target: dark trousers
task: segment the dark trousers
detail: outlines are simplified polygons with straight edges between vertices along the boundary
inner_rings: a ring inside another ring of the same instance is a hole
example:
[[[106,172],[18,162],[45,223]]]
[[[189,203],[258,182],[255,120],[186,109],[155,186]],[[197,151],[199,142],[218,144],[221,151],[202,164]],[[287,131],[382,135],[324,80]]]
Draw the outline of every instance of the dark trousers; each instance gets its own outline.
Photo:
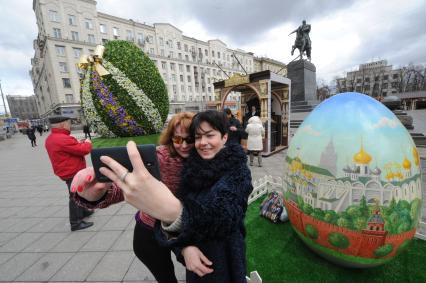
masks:
[[[86,140],[88,136],[91,141],[91,134],[92,133],[88,132],[89,133],[85,132],[85,138]]]
[[[69,194],[69,218],[71,226],[75,226],[79,224],[88,213],[88,212],[89,211],[84,208],[79,206],[75,203],[73,199],[74,193],[71,192],[70,188],[72,180],[73,179],[71,179],[64,181],[66,182]]]
[[[163,247],[159,245],[155,238],[153,229],[141,223],[136,223],[134,232],[133,245],[134,253],[151,272],[159,283],[178,283],[175,275],[173,262],[171,258],[171,249]]]
[[[31,139],[31,145],[32,147],[37,146],[36,141],[36,139]]]

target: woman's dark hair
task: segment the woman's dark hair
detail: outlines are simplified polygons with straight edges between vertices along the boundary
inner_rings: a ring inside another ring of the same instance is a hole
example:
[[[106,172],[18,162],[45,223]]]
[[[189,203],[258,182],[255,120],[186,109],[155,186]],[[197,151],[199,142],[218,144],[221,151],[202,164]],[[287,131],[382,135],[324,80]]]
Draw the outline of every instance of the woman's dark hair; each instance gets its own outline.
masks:
[[[228,133],[228,120],[225,114],[226,113],[215,111],[217,110],[208,110],[206,111],[200,112],[194,116],[191,124],[189,130],[190,135],[194,137],[195,137],[196,134],[198,129],[199,129],[202,122],[206,122],[214,129],[220,132],[222,137],[226,134]]]

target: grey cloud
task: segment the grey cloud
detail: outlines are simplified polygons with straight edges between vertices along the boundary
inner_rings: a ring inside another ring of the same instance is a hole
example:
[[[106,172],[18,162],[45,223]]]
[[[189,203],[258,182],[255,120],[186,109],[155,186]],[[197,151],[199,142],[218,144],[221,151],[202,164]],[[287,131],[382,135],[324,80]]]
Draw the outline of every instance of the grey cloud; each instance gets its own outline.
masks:
[[[264,1],[254,0],[233,0],[229,1],[219,0],[211,1],[188,1],[187,11],[199,20],[209,32],[225,36],[237,44],[242,45],[259,39],[264,33],[270,29],[283,24],[288,23],[294,26],[294,29],[298,27],[304,18],[309,22],[319,17],[333,13],[340,9],[349,7],[353,1],[316,1],[308,0],[292,1],[268,0]],[[288,36],[286,34],[277,36]]]

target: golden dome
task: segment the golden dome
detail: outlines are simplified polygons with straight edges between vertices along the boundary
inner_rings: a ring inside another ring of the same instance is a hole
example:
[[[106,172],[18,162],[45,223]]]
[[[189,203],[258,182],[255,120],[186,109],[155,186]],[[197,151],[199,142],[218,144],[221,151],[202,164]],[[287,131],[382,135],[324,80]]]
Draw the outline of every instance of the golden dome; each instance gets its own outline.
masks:
[[[405,156],[402,164],[403,168],[407,170],[410,169],[411,169],[411,163]]]
[[[353,159],[355,163],[360,164],[369,164],[371,162],[372,158],[368,153],[364,151],[362,144],[361,147],[360,152],[354,155]]]
[[[418,152],[415,146],[412,147],[412,152],[414,159],[415,165],[418,167],[420,163],[420,157]]]

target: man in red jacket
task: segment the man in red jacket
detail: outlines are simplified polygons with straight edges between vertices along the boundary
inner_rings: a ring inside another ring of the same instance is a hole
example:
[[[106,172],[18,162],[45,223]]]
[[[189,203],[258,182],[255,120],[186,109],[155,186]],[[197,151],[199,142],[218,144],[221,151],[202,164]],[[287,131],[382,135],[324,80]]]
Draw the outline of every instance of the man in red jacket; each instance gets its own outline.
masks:
[[[70,190],[70,185],[75,174],[80,170],[86,168],[85,156],[91,152],[92,146],[91,141],[87,139],[84,142],[80,142],[70,135],[71,122],[69,117],[59,116],[54,116],[49,118],[49,122],[51,123],[51,134],[46,138],[45,145],[47,151],[53,168],[54,174],[67,183],[69,194],[69,218],[71,227],[71,231],[81,230],[89,227],[93,225],[93,222],[87,222],[83,221],[83,218],[93,213],[93,212],[78,206],[76,204],[73,200],[73,194]]]

